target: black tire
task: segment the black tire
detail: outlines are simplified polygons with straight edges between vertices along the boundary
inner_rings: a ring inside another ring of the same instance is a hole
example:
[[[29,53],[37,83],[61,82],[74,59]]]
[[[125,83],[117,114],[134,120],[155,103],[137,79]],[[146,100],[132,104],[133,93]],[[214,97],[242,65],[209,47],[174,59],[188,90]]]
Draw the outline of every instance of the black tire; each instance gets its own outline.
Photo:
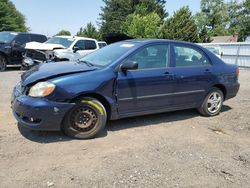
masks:
[[[0,72],[5,71],[7,67],[7,61],[5,57],[1,55],[0,56]]]
[[[67,135],[74,138],[81,139],[88,139],[96,137],[104,128],[106,124],[107,118],[107,116],[105,108],[98,100],[91,98],[83,98],[83,99],[76,101],[76,105],[67,113],[63,121],[62,125],[62,129],[65,133]]]
[[[213,87],[208,94],[204,100],[200,108],[198,108],[199,113],[204,116],[208,117],[215,116],[219,114],[223,105],[224,100],[224,96],[222,91],[219,88]],[[213,96],[216,95],[216,97]],[[219,98],[220,96],[220,100]]]

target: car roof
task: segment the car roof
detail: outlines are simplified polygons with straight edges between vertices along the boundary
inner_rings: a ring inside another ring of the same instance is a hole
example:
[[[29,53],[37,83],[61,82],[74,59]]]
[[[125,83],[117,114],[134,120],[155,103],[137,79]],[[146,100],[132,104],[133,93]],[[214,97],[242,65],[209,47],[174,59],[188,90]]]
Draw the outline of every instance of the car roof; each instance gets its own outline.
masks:
[[[162,39],[132,39],[128,40],[124,40],[128,42],[142,43],[147,44],[147,43],[162,42],[168,42],[175,43],[190,44],[194,44],[194,43],[183,41],[176,40]],[[122,41],[120,42],[125,42],[123,41]]]
[[[23,32],[9,31],[1,31],[4,32],[9,33],[22,34],[36,35],[39,35],[44,36],[46,35],[35,33]]]
[[[10,33],[23,34],[37,35],[44,35],[42,34],[34,33],[24,32],[10,31],[2,31],[0,32]]]
[[[130,40],[119,41],[122,42],[130,42],[139,44],[144,45],[160,42],[166,42],[173,43],[177,44],[190,45],[200,48],[202,48],[202,46],[196,44],[191,42],[183,41],[176,40],[162,39],[128,39]]]
[[[10,33],[14,33],[18,34],[20,32],[10,31],[0,31],[3,32]]]
[[[96,39],[84,37],[74,36],[63,36],[60,35],[56,36],[53,37],[57,37],[70,39],[81,39],[94,40],[96,41]]]

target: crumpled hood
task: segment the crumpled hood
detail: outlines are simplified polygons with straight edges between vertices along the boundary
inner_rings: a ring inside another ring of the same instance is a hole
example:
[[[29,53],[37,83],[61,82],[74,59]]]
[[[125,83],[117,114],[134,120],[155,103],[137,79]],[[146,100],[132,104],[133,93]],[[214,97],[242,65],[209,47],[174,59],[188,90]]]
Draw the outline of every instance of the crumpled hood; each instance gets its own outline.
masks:
[[[62,45],[58,44],[45,43],[33,42],[28,42],[30,43],[26,43],[25,48],[25,49],[36,50],[47,50],[60,49],[64,49],[66,48]]]
[[[38,81],[44,80],[52,78],[69,74],[78,73],[82,72],[91,71],[97,69],[97,67],[95,67],[89,66],[83,63],[77,62],[72,62],[66,61],[64,62],[57,62],[41,64],[38,66],[36,66],[31,69],[23,74],[22,75],[21,77],[22,81],[22,85],[25,86],[30,85],[28,84],[34,83]]]

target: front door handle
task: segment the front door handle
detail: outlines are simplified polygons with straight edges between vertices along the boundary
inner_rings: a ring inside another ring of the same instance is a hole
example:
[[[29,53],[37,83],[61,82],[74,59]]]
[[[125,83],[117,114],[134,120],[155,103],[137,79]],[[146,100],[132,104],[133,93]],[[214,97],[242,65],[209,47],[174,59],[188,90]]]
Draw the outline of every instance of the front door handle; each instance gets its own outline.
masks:
[[[210,69],[206,69],[205,68],[204,73],[211,74],[212,73]]]
[[[167,72],[164,73],[165,77],[168,79],[174,80],[173,79],[175,78],[175,74],[173,74],[167,71]]]

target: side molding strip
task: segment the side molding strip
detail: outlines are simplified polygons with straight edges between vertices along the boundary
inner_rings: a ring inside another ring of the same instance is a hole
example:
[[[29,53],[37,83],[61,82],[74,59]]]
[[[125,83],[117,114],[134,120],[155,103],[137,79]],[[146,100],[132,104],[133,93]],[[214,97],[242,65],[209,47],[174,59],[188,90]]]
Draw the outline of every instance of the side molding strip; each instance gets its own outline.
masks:
[[[193,90],[195,91],[180,92],[169,93],[165,94],[152,95],[142,96],[136,97],[122,98],[118,100],[121,101],[126,101],[136,99],[145,99],[149,98],[164,97],[168,96],[181,95],[188,94],[201,93],[206,91],[204,90]]]

